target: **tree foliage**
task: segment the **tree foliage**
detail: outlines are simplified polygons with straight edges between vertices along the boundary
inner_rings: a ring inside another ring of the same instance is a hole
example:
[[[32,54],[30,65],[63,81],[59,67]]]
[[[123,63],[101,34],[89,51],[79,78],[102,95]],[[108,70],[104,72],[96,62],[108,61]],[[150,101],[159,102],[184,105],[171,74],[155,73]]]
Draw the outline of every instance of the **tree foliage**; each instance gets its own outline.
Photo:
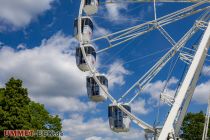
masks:
[[[22,87],[22,81],[11,78],[4,88],[0,88],[0,126],[1,138],[3,135],[3,130],[48,130],[61,131],[61,120],[57,115],[55,116],[50,115],[48,111],[44,108],[44,105],[42,105],[33,101],[32,102],[28,96],[28,94],[27,89]],[[43,138],[45,139],[55,139],[57,138]]]
[[[202,111],[198,113],[191,113],[191,112],[186,115],[183,122],[182,127],[181,129],[182,133],[181,137],[185,140],[201,140],[202,138],[203,131],[205,119],[205,115]],[[208,131],[208,138],[210,135],[210,128]]]

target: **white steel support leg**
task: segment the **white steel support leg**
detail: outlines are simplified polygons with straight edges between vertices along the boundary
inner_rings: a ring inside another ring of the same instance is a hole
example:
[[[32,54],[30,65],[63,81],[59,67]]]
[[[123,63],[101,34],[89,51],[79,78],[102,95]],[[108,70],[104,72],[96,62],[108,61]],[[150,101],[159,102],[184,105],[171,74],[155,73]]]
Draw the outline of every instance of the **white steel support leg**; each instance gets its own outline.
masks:
[[[208,25],[208,26],[200,43],[197,51],[193,59],[191,66],[190,66],[185,78],[175,99],[175,101],[173,105],[165,123],[158,139],[159,140],[167,140],[168,136],[170,133],[174,133],[174,123],[178,113],[179,113],[179,109],[180,109],[185,98],[190,85],[193,80],[195,74],[201,72],[201,69],[198,67],[202,67],[206,56],[206,54],[210,45],[210,21]],[[193,81],[196,82],[198,81]]]
[[[208,130],[209,123],[209,119],[210,115],[209,117],[210,113],[210,96],[209,94],[208,105],[206,115],[205,120],[203,133],[202,140],[207,140]]]
[[[178,138],[179,134],[179,132],[183,121],[189,105],[191,100],[193,96],[193,94],[195,90],[197,82],[199,78],[200,72],[202,69],[203,63],[200,63],[198,67],[198,70],[197,71],[199,72],[195,73],[195,74],[191,83],[191,84],[188,89],[186,95],[185,99],[183,103],[182,110],[181,108],[180,113],[178,117],[177,115],[178,119],[175,125],[175,134]]]

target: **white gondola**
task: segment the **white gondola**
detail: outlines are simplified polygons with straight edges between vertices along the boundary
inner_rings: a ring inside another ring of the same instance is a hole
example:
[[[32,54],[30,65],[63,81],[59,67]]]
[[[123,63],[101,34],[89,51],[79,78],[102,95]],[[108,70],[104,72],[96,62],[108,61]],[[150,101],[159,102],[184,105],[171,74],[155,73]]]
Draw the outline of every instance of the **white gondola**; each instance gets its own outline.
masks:
[[[108,110],[109,124],[112,131],[113,129],[113,131],[118,133],[119,132],[128,132],[130,128],[130,123],[131,121],[128,115],[126,114],[120,109],[115,105],[111,104],[110,106],[109,104]],[[131,107],[127,104],[122,104],[122,106],[128,110],[130,113],[131,111]]]
[[[89,76],[86,79],[87,93],[89,97],[92,101],[99,102],[103,101],[107,99],[107,96],[104,91],[96,82],[93,77]],[[103,75],[98,75],[97,77],[100,82],[102,86],[105,90],[108,90],[108,82],[107,78]]]
[[[98,10],[99,0],[85,0],[84,8],[83,8],[85,12],[87,15],[91,15],[97,13]]]
[[[85,61],[84,57],[83,56],[82,51],[80,47],[77,47],[76,50],[76,63],[78,67],[81,71],[87,71],[89,70],[88,65]],[[90,64],[94,67],[96,62],[96,52],[94,47],[90,44],[86,44],[85,43],[84,48],[86,54],[87,60],[89,63]]]
[[[82,16],[84,17],[81,17],[81,26],[82,40],[81,40],[79,35],[78,32],[78,19],[75,19],[74,24],[74,35],[76,39],[83,41],[83,43],[87,43],[90,42],[91,38],[92,38],[93,30],[93,23],[90,17],[86,16]]]

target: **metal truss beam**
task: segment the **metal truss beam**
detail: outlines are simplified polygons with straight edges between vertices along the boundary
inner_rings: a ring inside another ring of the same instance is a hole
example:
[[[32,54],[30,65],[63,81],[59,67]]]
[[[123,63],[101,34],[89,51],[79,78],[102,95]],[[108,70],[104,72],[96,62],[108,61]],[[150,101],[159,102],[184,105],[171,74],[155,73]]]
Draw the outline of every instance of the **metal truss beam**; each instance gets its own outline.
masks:
[[[155,20],[150,21],[139,25],[122,30],[117,32],[102,36],[98,38],[93,39],[92,41],[96,41],[102,39],[106,39],[111,45],[102,49],[98,50],[97,53],[100,53],[109,49],[117,46],[123,43],[140,36],[159,28],[174,22],[180,20],[189,16],[200,12],[206,10],[210,9],[210,6],[199,8],[198,7],[203,4],[206,3],[206,0],[205,0],[188,7],[187,7],[170,14],[166,15]],[[172,41],[169,35],[168,37],[169,41],[174,43],[173,39]]]
[[[162,140],[173,139],[173,137],[169,137],[169,136],[173,136],[175,133],[174,123],[175,123],[177,116],[178,113],[179,115],[179,110],[181,109],[182,105],[184,102],[187,95],[189,89],[192,88],[190,94],[192,94],[188,96],[192,96],[193,93],[200,73],[206,57],[210,44],[210,23],[209,21],[208,26],[200,43],[197,51],[195,55],[183,82],[181,86],[175,99],[175,101],[172,107],[164,125],[159,137],[158,140]],[[190,86],[194,86],[195,87],[190,87]],[[187,108],[188,106],[184,107]]]
[[[182,47],[184,47],[187,42],[198,30],[198,28],[194,25],[180,40],[177,44],[168,51],[155,65],[144,75],[130,88],[128,89],[118,101],[121,101],[124,97],[128,95],[130,91],[134,89],[136,86],[139,89],[137,93],[135,95],[131,100],[129,103],[131,103],[140,93],[145,87],[158,73],[167,63]]]
[[[207,140],[208,130],[209,123],[210,111],[210,96],[209,94],[208,105],[207,110],[205,118],[204,128],[203,133],[202,140]]]

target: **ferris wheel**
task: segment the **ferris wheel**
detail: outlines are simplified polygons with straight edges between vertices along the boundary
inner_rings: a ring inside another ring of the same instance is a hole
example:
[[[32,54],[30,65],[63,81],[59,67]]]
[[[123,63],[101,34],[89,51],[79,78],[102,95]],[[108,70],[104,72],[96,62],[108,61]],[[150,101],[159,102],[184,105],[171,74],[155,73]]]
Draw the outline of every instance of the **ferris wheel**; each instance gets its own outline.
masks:
[[[108,99],[112,102],[108,107],[108,114],[110,129],[115,132],[128,132],[132,121],[145,130],[145,135],[147,139],[170,140],[178,140],[181,126],[191,100],[208,51],[210,44],[210,0],[131,0],[113,0],[109,1],[89,0],[81,0],[81,2],[78,17],[74,22],[74,36],[80,43],[78,48],[76,48],[76,63],[79,69],[84,72],[88,72],[90,74],[86,78],[87,94],[90,99],[95,102],[101,102]],[[128,42],[136,38],[153,31],[157,29],[172,46],[159,60],[124,93],[122,95],[119,99],[115,99],[109,91],[108,84],[108,79],[105,75],[100,73],[96,66],[97,55],[115,47],[123,43]],[[180,84],[177,88],[175,96],[171,96],[163,93],[161,93],[160,100],[166,103],[170,106],[170,109],[164,124],[161,128],[150,124],[137,117],[132,111],[131,104],[157,75],[167,64],[167,63],[178,54],[178,58],[187,64],[188,68]],[[134,2],[140,4],[143,2],[149,2],[154,3],[154,19],[143,23],[95,38],[92,38],[94,30],[94,24],[91,16],[99,11],[100,11],[99,4],[111,3],[121,3],[124,2],[130,3]],[[196,19],[192,27],[184,35],[177,43],[163,27],[164,26],[196,14],[198,13],[202,13],[200,17]],[[192,5],[158,18],[156,15],[156,2],[176,2],[181,4],[183,2],[192,2]],[[197,42],[198,46],[192,49],[185,47],[187,43],[198,31],[203,31],[200,41]],[[107,47],[100,49],[96,49],[94,41],[103,40],[103,39],[108,41]],[[125,100],[135,88],[137,91],[129,101]]]

